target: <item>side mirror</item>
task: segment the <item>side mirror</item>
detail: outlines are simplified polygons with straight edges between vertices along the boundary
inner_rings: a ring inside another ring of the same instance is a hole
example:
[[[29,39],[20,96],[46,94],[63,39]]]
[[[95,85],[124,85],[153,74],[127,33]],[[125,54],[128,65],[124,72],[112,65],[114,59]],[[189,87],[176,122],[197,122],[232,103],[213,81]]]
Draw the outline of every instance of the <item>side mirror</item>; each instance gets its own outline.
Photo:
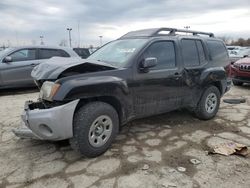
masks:
[[[249,57],[249,55],[244,55],[243,58]]]
[[[10,56],[6,56],[3,60],[3,62],[7,63],[12,62],[12,57]]]
[[[144,59],[144,61],[142,61],[141,67],[140,67],[143,72],[148,72],[148,69],[156,66],[157,64],[157,58],[153,57],[149,57],[149,58]]]

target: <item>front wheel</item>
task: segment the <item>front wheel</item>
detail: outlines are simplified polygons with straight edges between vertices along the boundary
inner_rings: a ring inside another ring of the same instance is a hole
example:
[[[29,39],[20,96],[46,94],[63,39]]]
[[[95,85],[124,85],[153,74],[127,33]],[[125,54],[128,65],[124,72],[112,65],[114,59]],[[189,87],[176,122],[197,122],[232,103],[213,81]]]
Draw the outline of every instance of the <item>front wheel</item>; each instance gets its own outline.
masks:
[[[198,118],[203,120],[207,120],[211,119],[217,114],[220,104],[220,100],[221,96],[220,92],[218,88],[214,86],[208,86],[210,87],[206,88],[196,108],[195,113]]]
[[[110,146],[115,137],[118,132],[119,128],[119,122],[118,115],[115,109],[110,105],[106,103],[102,102],[92,102],[81,107],[76,113],[74,117],[73,128],[73,137],[70,141],[72,148],[78,151],[82,154],[87,157],[96,157],[100,155],[106,151]]]

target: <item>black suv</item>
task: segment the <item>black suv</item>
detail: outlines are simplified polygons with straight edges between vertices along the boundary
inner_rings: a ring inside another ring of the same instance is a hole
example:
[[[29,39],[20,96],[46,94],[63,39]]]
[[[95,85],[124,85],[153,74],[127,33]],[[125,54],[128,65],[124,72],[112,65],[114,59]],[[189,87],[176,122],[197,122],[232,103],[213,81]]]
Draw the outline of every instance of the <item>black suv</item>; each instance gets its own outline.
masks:
[[[22,118],[27,128],[22,128],[14,131],[19,137],[32,137],[47,140],[58,140],[69,139],[72,147],[88,157],[95,157],[105,152],[111,144],[118,132],[121,126],[134,119],[145,117],[170,111],[181,108],[187,108],[193,111],[198,118],[205,120],[213,118],[218,111],[221,96],[230,89],[230,83],[227,79],[227,74],[224,68],[228,65],[228,56],[225,44],[211,33],[175,29],[171,28],[158,28],[129,32],[120,38],[105,45],[84,60],[76,60],[66,63],[55,62],[51,69],[45,65],[36,68],[33,73],[35,80],[43,82],[38,102],[25,102],[25,108]],[[179,34],[184,32],[184,36]]]

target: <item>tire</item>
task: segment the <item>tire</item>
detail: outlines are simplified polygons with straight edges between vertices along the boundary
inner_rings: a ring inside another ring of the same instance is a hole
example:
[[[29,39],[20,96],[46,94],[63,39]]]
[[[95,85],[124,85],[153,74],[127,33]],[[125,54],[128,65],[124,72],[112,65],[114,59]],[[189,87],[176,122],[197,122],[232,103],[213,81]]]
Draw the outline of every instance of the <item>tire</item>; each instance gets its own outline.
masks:
[[[208,120],[213,118],[217,114],[220,104],[220,100],[221,96],[220,92],[218,88],[214,86],[210,86],[206,88],[195,110],[195,114],[199,119],[204,120]]]
[[[115,109],[110,105],[106,103],[102,102],[92,102],[83,106],[77,110],[74,116],[73,127],[73,138],[70,139],[70,143],[72,148],[79,152],[86,157],[93,158],[91,157],[96,157],[102,154],[111,146],[112,142],[117,134],[119,129],[119,118],[117,113]]]
[[[239,81],[233,80],[233,84],[236,86],[242,86],[243,84],[244,83]]]

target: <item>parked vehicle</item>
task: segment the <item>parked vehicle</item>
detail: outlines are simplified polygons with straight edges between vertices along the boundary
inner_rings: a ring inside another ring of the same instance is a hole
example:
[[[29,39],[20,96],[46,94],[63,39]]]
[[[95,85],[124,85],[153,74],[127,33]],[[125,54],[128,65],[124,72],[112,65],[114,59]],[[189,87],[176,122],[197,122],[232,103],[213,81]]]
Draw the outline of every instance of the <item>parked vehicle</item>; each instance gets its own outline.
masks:
[[[90,54],[90,52],[88,48],[73,48],[73,49],[81,58],[86,59]]]
[[[231,64],[230,69],[231,70],[230,73],[234,85],[239,86],[243,85],[243,83],[250,83],[250,58],[248,57],[247,57],[239,60],[234,63]]]
[[[229,56],[231,57],[242,58],[250,55],[250,48],[248,47],[242,47],[236,50],[232,50],[229,52]]]
[[[66,57],[79,57],[72,49],[66,48],[57,47],[43,46],[25,46],[27,47],[22,47],[8,48],[0,52],[0,88],[6,88],[35,85],[33,79],[31,76],[31,72],[33,68],[39,64],[44,62],[48,59],[55,56]]]
[[[0,47],[0,51],[2,51],[8,48],[4,47]]]
[[[232,51],[231,57],[242,58],[249,56],[250,56],[250,48],[244,48],[242,49],[241,49],[237,51]]]
[[[46,140],[59,140],[70,139],[71,147],[88,157],[95,157],[105,152],[110,146],[121,127],[131,120],[167,112],[181,108],[188,108],[199,118],[205,120],[213,118],[219,109],[221,96],[230,89],[230,84],[224,67],[228,65],[229,61],[226,47],[222,40],[215,38],[213,34],[204,32],[181,30],[170,28],[160,28],[156,29],[149,29],[130,32],[120,38],[105,45],[92,54],[85,60],[81,60],[77,62],[67,63],[60,67],[54,66],[45,67],[41,65],[32,73],[35,79],[45,81],[41,88],[38,102],[26,102],[22,118],[27,128],[13,130],[18,137],[31,137]],[[177,33],[184,33],[184,35],[177,35]],[[209,37],[200,37],[204,35]]]
[[[236,52],[241,49],[243,48],[240,46],[227,46],[227,49],[230,57],[231,54],[235,54],[233,53]]]
[[[229,56],[230,62],[233,63],[239,60],[240,59],[250,55],[250,49],[249,47],[233,46],[227,46],[227,48]]]

